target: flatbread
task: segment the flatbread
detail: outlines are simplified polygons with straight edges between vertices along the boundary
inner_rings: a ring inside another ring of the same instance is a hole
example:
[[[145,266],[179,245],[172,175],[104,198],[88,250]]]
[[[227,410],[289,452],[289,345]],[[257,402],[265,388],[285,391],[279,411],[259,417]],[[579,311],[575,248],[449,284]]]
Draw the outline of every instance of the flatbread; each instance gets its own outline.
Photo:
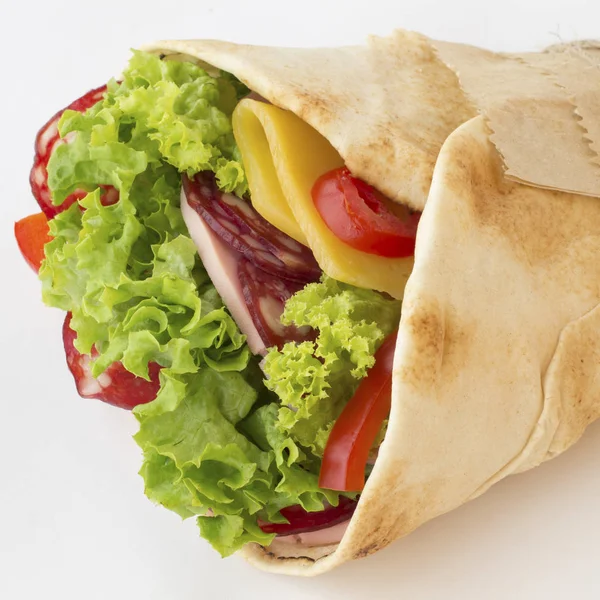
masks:
[[[467,101],[452,70],[441,62],[425,37],[400,31],[388,39],[372,38],[366,47],[310,50],[261,48],[210,41],[160,42],[146,48],[174,59],[194,58],[232,73],[270,101],[299,115],[329,140],[353,172],[393,198],[424,210],[417,238],[414,270],[407,284],[395,358],[392,407],[387,434],[356,511],[339,546],[302,550],[299,557],[249,544],[242,552],[249,561],[266,570],[301,575],[316,575],[346,561],[372,554],[425,522],[474,498],[503,477],[532,467],[568,448],[600,412],[600,344],[594,334],[600,324],[600,260],[600,202],[595,198],[524,185],[505,178],[506,159],[491,140],[487,121]]]
[[[600,66],[598,62],[598,48],[589,43],[584,49],[580,44],[566,44],[544,52],[519,54],[501,54],[467,45],[432,41],[440,56],[458,75],[462,87],[487,120],[493,142],[502,156],[506,174],[512,180],[550,189],[600,196],[600,157],[597,151],[600,146]]]
[[[312,49],[271,48],[201,40],[157,42],[143,49],[166,54],[170,59],[191,57],[233,74],[256,92],[276,105],[294,112],[330,141],[355,175],[378,187],[385,195],[422,211],[428,193],[434,164],[442,144],[456,127],[476,114],[460,89],[456,75],[437,58],[436,52],[424,35],[399,30],[390,38],[371,37],[366,46]]]
[[[482,117],[476,117],[456,130],[444,144],[435,169],[432,187],[418,233],[415,266],[406,288],[394,367],[393,404],[386,438],[345,537],[334,553],[322,559],[281,559],[256,546],[246,550],[246,555],[255,565],[274,571],[302,575],[318,574],[346,561],[371,554],[429,520],[475,498],[506,475],[526,470],[560,453],[580,438],[586,426],[600,415],[600,262],[597,257],[600,244],[600,203],[593,198],[544,190],[508,181],[503,177],[501,160]]]

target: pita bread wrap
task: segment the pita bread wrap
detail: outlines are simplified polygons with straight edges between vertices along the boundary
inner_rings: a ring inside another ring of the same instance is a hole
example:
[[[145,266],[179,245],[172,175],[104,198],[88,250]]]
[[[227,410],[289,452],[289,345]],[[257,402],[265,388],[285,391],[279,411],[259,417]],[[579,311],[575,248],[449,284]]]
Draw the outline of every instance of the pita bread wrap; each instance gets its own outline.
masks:
[[[397,31],[392,39],[373,37],[368,46],[319,49],[266,48],[215,41],[181,41],[161,42],[142,48],[164,54],[170,59],[196,58],[208,65],[232,73],[254,91],[276,105],[292,111],[323,135],[340,153],[349,169],[357,176],[380,188],[382,192],[419,210],[423,208],[436,158],[445,139],[457,126],[476,114],[460,88],[456,75],[437,58],[435,50],[424,36],[410,32]]]
[[[530,81],[500,98],[480,93],[472,86],[476,51],[463,46],[438,44],[414,33],[398,32],[388,39],[372,38],[366,47],[312,50],[259,48],[211,41],[161,42],[147,48],[173,59],[196,59],[234,74],[262,97],[304,119],[337,149],[350,169],[392,198],[424,211],[418,231],[414,268],[406,286],[394,365],[391,413],[387,433],[356,510],[339,545],[295,549],[276,543],[267,548],[249,544],[242,553],[251,563],[269,571],[314,576],[349,560],[372,554],[427,521],[467,502],[507,475],[529,469],[569,448],[600,413],[600,308],[600,201],[600,187],[594,187],[600,169],[594,160],[582,161],[580,153],[596,157],[589,134],[577,118],[573,95],[550,79],[549,63],[538,69],[521,57],[485,54],[479,66],[491,81],[490,67],[511,77],[524,66],[554,94],[550,101],[537,97],[550,111],[557,109],[561,116],[542,136],[553,135],[573,152],[552,182],[544,179],[547,168],[536,171],[535,160],[543,162],[542,145],[534,139],[535,156],[527,156],[515,130],[508,141],[504,133],[518,121],[527,122],[527,136],[537,116],[530,111],[538,88]],[[585,172],[586,189],[572,194],[573,177],[564,174],[575,166]],[[599,106],[586,93],[585,109]]]

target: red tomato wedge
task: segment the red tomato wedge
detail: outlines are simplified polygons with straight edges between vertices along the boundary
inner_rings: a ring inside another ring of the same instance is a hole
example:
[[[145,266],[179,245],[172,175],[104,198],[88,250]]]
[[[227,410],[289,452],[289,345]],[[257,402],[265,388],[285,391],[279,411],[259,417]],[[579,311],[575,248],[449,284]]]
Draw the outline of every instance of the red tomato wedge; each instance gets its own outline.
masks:
[[[352,176],[348,168],[342,167],[324,174],[317,180],[312,189],[312,197],[316,208],[328,228],[343,242],[358,250],[371,254],[392,258],[408,257],[414,255],[415,241],[420,214],[391,201],[373,187],[361,180]]]
[[[370,450],[384,420],[388,416],[391,406],[391,396],[393,361],[397,335],[397,331],[389,335],[375,354],[375,364],[369,371],[335,423],[327,442],[321,466],[319,484],[321,488],[344,491],[359,491],[363,489],[365,481],[365,468]]]
[[[299,505],[290,506],[281,510],[281,514],[288,520],[288,523],[279,523],[259,522],[260,528],[266,533],[274,533],[280,536],[291,535],[315,531],[336,525],[349,519],[353,513],[358,502],[341,495],[338,506],[328,506],[323,511],[315,512],[308,512]]]
[[[19,248],[26,261],[34,271],[38,272],[44,257],[44,245],[52,240],[49,231],[48,221],[44,213],[42,212],[23,218],[14,224],[14,233]]]

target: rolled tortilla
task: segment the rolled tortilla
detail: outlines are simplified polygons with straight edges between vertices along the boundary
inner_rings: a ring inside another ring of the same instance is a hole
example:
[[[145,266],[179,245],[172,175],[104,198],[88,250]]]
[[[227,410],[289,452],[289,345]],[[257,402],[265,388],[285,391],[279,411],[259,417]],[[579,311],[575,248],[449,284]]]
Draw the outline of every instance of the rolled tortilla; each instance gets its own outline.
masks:
[[[265,570],[298,575],[317,575],[349,560],[372,554],[425,522],[472,499],[509,474],[523,471],[559,454],[579,439],[588,423],[600,416],[600,310],[600,202],[595,198],[535,188],[505,179],[502,161],[483,118],[474,116],[452,73],[441,64],[419,35],[399,33],[389,40],[373,40],[366,49],[277,50],[212,42],[162,42],[150,48],[173,58],[195,58],[232,73],[270,101],[299,115],[327,138],[354,172],[387,194],[416,208],[425,206],[417,238],[414,269],[406,287],[395,357],[391,412],[387,434],[357,508],[339,544],[311,547],[274,543],[269,549],[250,544],[242,552],[251,563]],[[419,60],[427,73],[413,69]]]
[[[319,49],[296,49],[249,46],[209,40],[163,41],[142,48],[178,60],[194,59],[233,74],[251,89],[274,104],[293,112],[324,136],[343,157],[346,165],[355,175],[376,186],[385,194],[418,210],[422,210],[427,197],[434,165],[442,143],[455,128],[476,114],[461,90],[456,75],[441,62],[425,36],[413,32],[397,31],[392,38],[371,38],[368,46]]]

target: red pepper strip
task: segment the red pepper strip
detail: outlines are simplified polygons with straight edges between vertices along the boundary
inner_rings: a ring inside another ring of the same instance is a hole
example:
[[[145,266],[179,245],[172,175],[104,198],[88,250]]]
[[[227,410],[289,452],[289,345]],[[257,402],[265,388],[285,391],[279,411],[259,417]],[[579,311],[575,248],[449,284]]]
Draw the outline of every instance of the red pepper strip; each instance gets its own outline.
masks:
[[[369,371],[335,423],[327,442],[321,466],[319,484],[320,488],[344,491],[359,491],[363,489],[365,481],[365,468],[370,450],[384,420],[389,414],[391,406],[391,396],[393,361],[397,335],[397,331],[389,335],[375,354],[375,364]]]

